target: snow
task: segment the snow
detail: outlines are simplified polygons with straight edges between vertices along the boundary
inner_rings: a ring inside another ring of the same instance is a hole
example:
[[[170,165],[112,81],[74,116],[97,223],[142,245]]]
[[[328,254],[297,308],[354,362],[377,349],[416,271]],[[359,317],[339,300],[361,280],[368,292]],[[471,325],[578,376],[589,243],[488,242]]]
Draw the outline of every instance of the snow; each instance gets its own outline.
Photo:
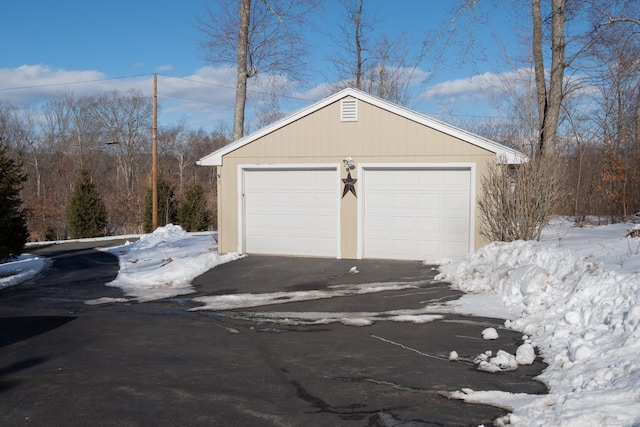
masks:
[[[201,297],[194,298],[193,301],[205,304],[200,307],[192,309],[193,311],[206,310],[225,310],[254,307],[266,305],[281,304],[293,302],[305,301],[364,294],[412,288],[416,288],[425,282],[419,281],[417,282],[394,282],[372,283],[357,285],[339,285],[331,286],[326,290],[322,290],[287,292],[279,292],[255,294],[243,294],[221,295]]]
[[[499,337],[498,333],[496,329],[492,327],[488,328],[487,328],[482,331],[482,335],[483,339],[488,340],[495,340],[499,338]]]
[[[575,227],[569,219],[558,218],[545,228],[541,242],[492,243],[463,259],[440,265],[438,278],[467,293],[461,299],[444,304],[430,304],[418,309],[383,312],[341,313],[301,312],[246,312],[256,319],[284,324],[323,324],[336,322],[361,327],[384,321],[423,323],[442,318],[443,313],[461,313],[505,319],[505,328],[523,332],[523,343],[513,355],[499,349],[495,354],[483,353],[476,357],[476,369],[498,372],[533,363],[537,353],[549,365],[539,378],[549,387],[549,395],[531,395],[491,390],[460,389],[444,393],[447,397],[506,408],[511,414],[495,421],[495,425],[532,426],[640,426],[640,371],[637,356],[640,350],[640,238],[626,237],[628,230],[635,226],[627,224]],[[242,257],[237,254],[219,255],[213,235],[192,235],[175,226],[166,226],[138,241],[107,250],[119,257],[120,271],[116,279],[107,285],[123,288],[125,296],[121,298],[100,298],[86,303],[91,304],[119,303],[134,300],[144,302],[193,292],[190,282],[193,278],[212,267]],[[192,299],[201,305],[193,310],[234,310],[276,303],[338,297],[418,287],[421,282],[393,282],[341,286],[311,291],[206,296]],[[0,264],[0,289],[27,280],[47,266],[47,260],[25,254],[17,260]],[[453,349],[447,359],[452,363],[460,363],[457,352]],[[374,339],[403,347],[398,343],[372,335]],[[348,271],[356,275],[357,268]]]
[[[27,254],[22,254],[19,257],[0,263],[0,290],[4,288],[22,283],[38,275],[43,270],[49,266],[51,262],[47,259],[33,255]]]
[[[119,246],[101,249],[119,257],[120,267],[117,278],[105,285],[121,288],[126,296],[141,302],[151,301],[196,292],[191,285],[192,279],[220,264],[239,259],[241,256],[235,253],[220,255],[217,251],[217,243],[212,235],[191,235],[176,225],[170,224],[157,229],[153,233],[141,236],[139,240]],[[115,301],[102,298],[97,300],[87,301],[87,305]]]
[[[498,297],[502,306],[508,309],[505,327],[523,332],[532,339],[515,357],[523,360],[530,359],[532,349],[535,345],[549,366],[539,378],[549,387],[549,394],[542,396],[510,396],[491,390],[458,392],[448,395],[470,402],[490,404],[507,408],[514,412],[497,423],[506,425],[619,426],[640,426],[640,370],[636,361],[640,345],[640,238],[627,238],[628,223],[596,227],[574,227],[568,219],[555,219],[545,230],[541,242],[492,243],[463,259],[440,267],[439,280],[450,281],[454,287],[469,293],[463,303],[453,302],[450,307],[455,311],[473,313],[475,295],[483,302],[487,294]],[[499,363],[509,363],[506,357]]]

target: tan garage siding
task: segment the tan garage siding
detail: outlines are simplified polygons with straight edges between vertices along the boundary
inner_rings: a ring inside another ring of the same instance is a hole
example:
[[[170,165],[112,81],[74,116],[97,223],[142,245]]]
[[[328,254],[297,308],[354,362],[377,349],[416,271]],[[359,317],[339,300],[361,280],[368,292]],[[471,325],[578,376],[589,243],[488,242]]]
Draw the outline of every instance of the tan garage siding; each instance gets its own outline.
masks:
[[[460,162],[460,156],[487,156],[496,157],[493,153],[428,127],[364,102],[359,103],[360,112],[358,122],[339,122],[339,101],[330,105],[253,142],[225,155],[225,161],[231,158],[256,160],[262,163],[278,163],[284,161],[290,162],[295,159],[301,162],[314,162],[320,157],[331,158],[342,155],[357,156],[367,156],[372,159],[380,159],[385,160],[389,157],[401,157],[418,161],[425,155],[432,159],[450,156]]]
[[[252,142],[224,155],[222,167],[218,167],[219,178],[219,228],[227,231],[219,234],[219,247],[221,252],[234,252],[239,250],[238,231],[238,175],[239,165],[259,164],[339,164],[343,178],[347,175],[342,166],[343,158],[350,157],[357,163],[435,163],[476,164],[476,188],[480,188],[479,178],[489,162],[495,162],[495,153],[461,140],[360,100],[357,122],[339,122],[340,102],[335,102]],[[355,258],[357,253],[357,201],[350,193],[340,201],[341,254],[342,258]],[[484,243],[477,231],[479,222],[476,210],[474,243],[476,249]],[[357,168],[351,172],[352,177],[357,179]]]

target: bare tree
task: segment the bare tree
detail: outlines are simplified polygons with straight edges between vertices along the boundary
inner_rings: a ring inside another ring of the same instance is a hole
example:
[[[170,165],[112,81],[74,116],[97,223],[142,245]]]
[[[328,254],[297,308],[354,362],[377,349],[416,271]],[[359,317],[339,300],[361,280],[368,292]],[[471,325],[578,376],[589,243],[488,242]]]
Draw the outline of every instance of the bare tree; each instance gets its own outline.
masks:
[[[393,37],[383,33],[374,38],[376,31],[375,18],[365,9],[365,0],[341,0],[346,22],[340,28],[340,38],[332,38],[339,49],[338,53],[330,59],[338,73],[339,81],[330,87],[334,91],[347,87],[353,87],[402,105],[407,105],[411,99],[409,87],[413,82],[413,77],[427,51],[427,44],[423,42],[418,43],[419,48],[415,50],[415,41],[410,40],[407,33],[403,32]]]
[[[92,114],[103,130],[104,143],[112,146],[115,150],[119,169],[124,179],[125,188],[131,192],[134,188],[136,173],[139,163],[139,154],[149,145],[151,128],[152,108],[151,99],[143,95],[141,91],[131,89],[124,96],[117,91],[108,92],[92,99]]]
[[[314,0],[224,0],[216,2],[217,8],[208,7],[204,15],[196,19],[196,27],[203,35],[203,40],[200,44],[200,49],[206,62],[218,65],[236,65],[236,100],[234,114],[233,139],[238,139],[244,134],[244,118],[247,96],[247,80],[259,74],[282,74],[293,80],[301,79],[306,69],[307,43],[304,34],[308,29],[308,16],[318,1]]]

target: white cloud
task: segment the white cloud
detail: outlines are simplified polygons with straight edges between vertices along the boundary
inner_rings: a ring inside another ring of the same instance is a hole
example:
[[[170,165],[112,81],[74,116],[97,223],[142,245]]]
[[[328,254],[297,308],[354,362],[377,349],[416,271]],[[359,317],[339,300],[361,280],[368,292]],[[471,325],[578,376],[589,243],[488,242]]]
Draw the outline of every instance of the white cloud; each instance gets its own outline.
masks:
[[[500,75],[489,73],[485,73],[464,79],[458,79],[442,82],[429,87],[421,94],[420,99],[424,101],[438,101],[443,99],[452,100],[450,99],[463,100],[474,100],[483,99],[488,97],[488,92],[494,91],[500,83]]]
[[[98,95],[107,91],[115,90],[124,93],[131,89],[140,90],[144,95],[151,96],[153,87],[151,74],[127,77],[112,77],[96,70],[64,70],[45,65],[25,65],[15,68],[0,68],[0,99],[20,108],[30,107],[37,108],[40,104],[60,97],[61,93],[70,93],[78,97]],[[196,70],[192,75],[182,77],[158,76],[159,116],[163,116],[167,125],[184,117],[194,127],[212,128],[221,120],[228,120],[233,110],[235,94],[235,69],[228,67],[204,67]],[[171,68],[169,64],[158,69],[166,71]]]

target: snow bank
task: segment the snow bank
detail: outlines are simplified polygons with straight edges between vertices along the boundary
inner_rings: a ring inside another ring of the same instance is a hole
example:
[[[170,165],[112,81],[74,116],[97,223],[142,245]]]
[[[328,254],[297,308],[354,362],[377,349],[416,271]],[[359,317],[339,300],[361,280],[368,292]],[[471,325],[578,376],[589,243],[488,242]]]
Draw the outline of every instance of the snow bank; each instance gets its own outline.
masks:
[[[119,257],[120,269],[117,278],[106,285],[121,288],[127,295],[141,302],[154,300],[192,293],[194,290],[191,285],[192,279],[212,268],[220,264],[241,258],[237,253],[222,255],[217,253],[217,243],[212,235],[191,235],[178,226],[170,224],[159,228],[153,233],[141,236],[138,241],[104,250]],[[98,301],[87,301],[88,304],[94,304]]]
[[[51,260],[33,255],[27,254],[23,254],[16,258],[0,264],[0,289],[19,284],[31,279],[36,276],[50,265],[51,265]]]
[[[514,412],[508,419],[514,425],[561,425],[565,426],[640,425],[640,370],[636,361],[640,348],[640,274],[608,271],[591,258],[579,255],[574,251],[547,243],[518,241],[511,243],[493,243],[460,261],[441,266],[437,279],[451,282],[455,288],[471,293],[487,292],[499,295],[504,304],[521,314],[505,322],[506,327],[524,332],[535,340],[549,366],[539,378],[549,386],[550,395],[537,397],[512,408]],[[457,396],[469,401],[481,401],[499,405],[502,398],[491,401],[490,394],[470,391]],[[531,357],[531,349],[525,348],[521,357]]]

